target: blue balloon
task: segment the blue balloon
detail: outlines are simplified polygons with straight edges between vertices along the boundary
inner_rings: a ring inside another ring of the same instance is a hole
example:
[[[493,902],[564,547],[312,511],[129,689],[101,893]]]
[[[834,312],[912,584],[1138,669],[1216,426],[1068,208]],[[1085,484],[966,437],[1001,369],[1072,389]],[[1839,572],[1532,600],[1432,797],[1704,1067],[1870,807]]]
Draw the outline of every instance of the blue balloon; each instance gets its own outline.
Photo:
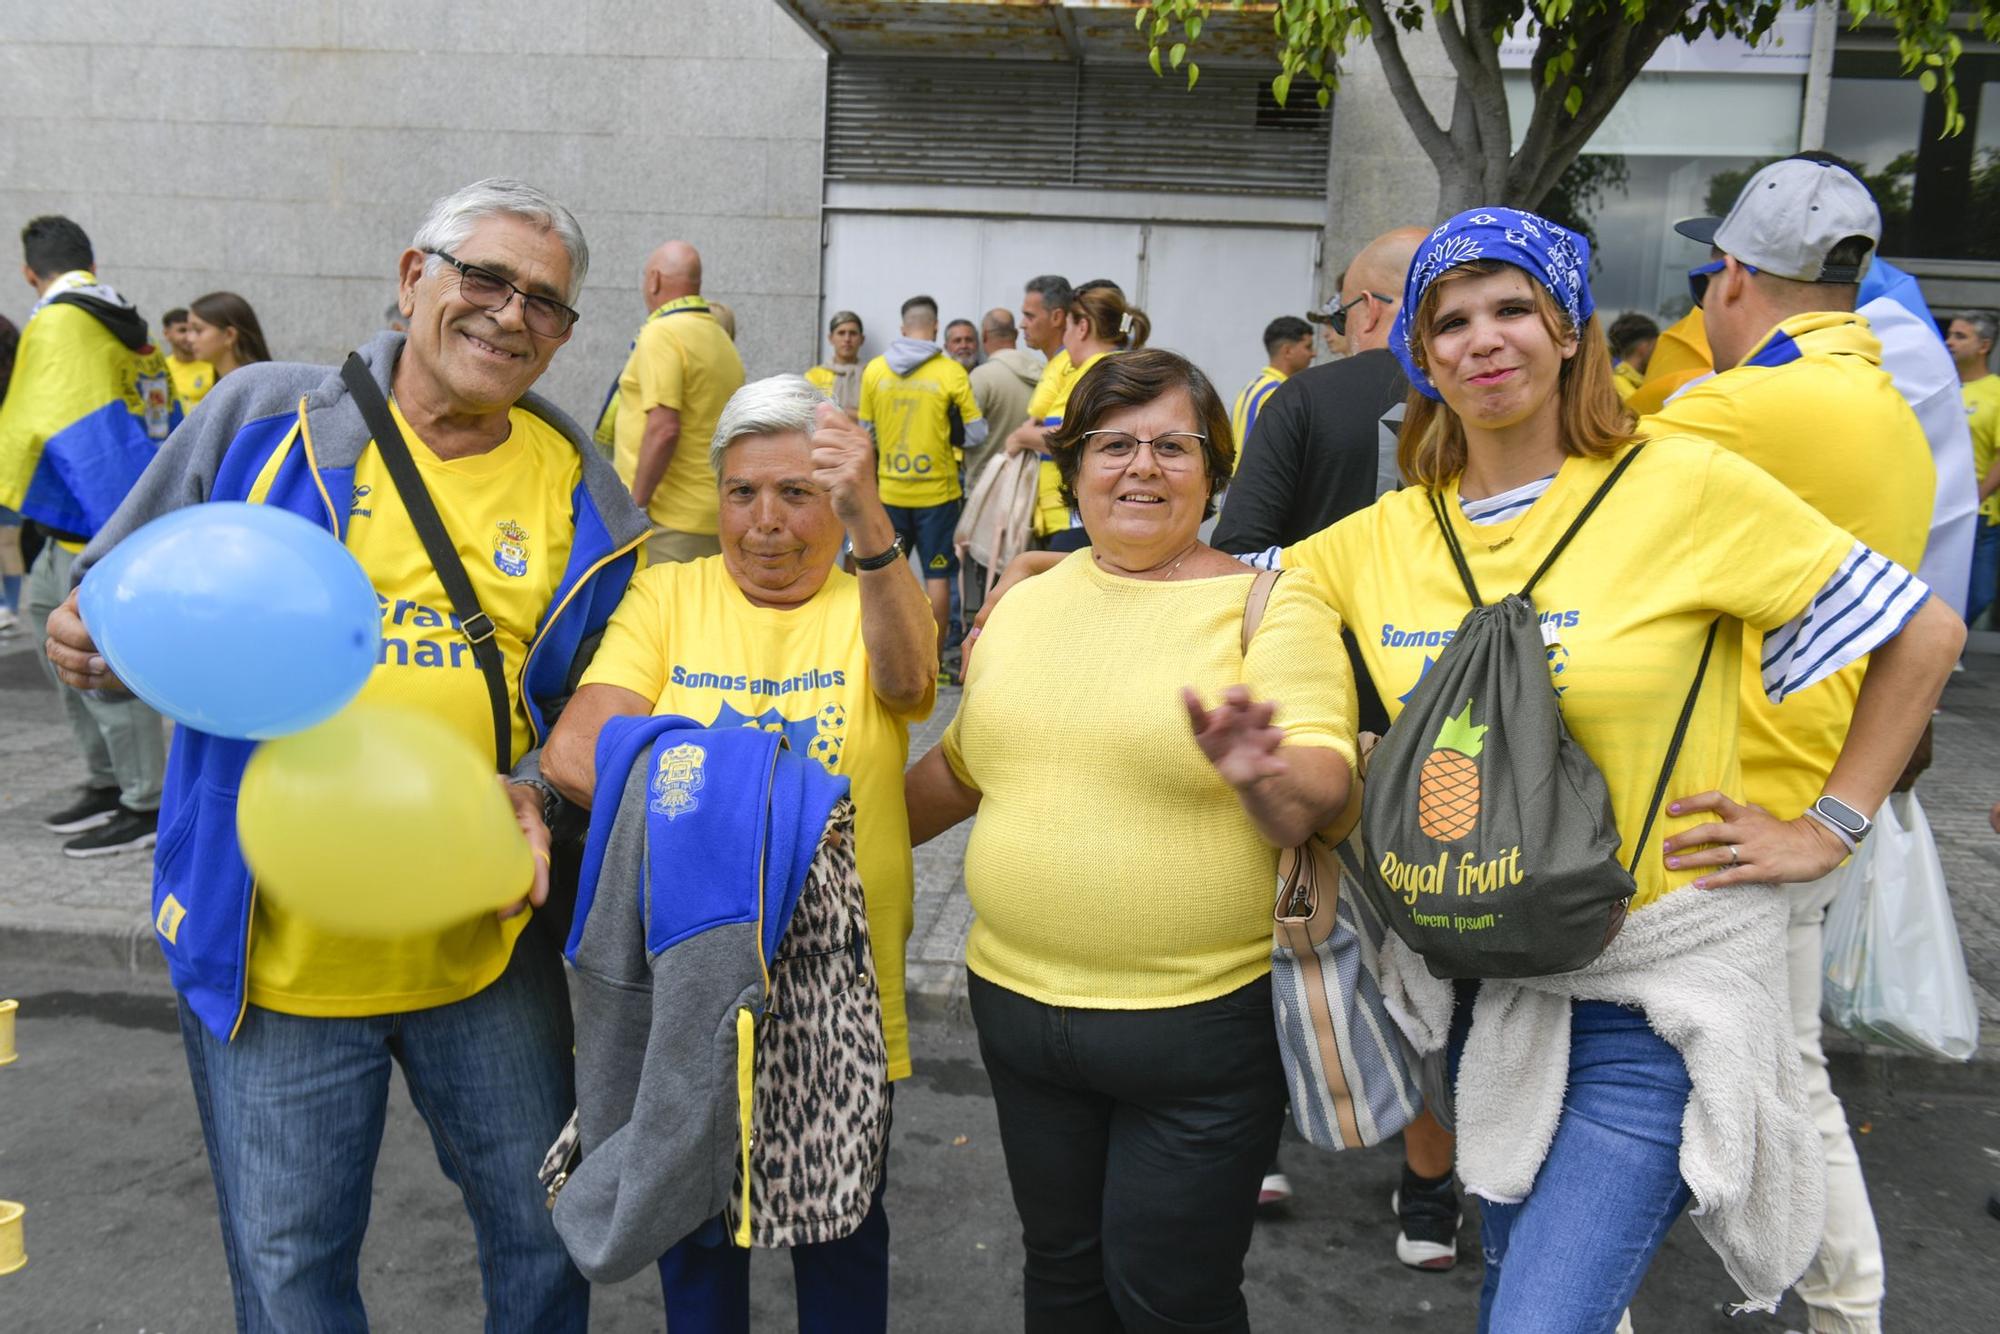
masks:
[[[336,536],[297,515],[274,507],[230,501],[188,506],[143,525],[89,570],[79,590],[79,611],[112,672],[142,700],[180,725],[228,738],[267,739],[297,732],[333,716],[361,690],[376,663],[380,646],[380,604],[367,576]]]

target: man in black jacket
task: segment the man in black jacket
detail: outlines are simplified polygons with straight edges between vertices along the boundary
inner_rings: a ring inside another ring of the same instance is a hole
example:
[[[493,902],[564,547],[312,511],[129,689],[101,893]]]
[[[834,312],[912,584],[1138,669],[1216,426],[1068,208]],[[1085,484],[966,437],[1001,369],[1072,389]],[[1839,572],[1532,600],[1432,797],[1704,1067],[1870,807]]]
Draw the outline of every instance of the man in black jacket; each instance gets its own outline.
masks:
[[[1398,484],[1394,446],[1409,386],[1387,345],[1410,260],[1427,233],[1415,227],[1388,232],[1365,247],[1342,276],[1337,296],[1308,318],[1331,328],[1330,342],[1344,354],[1337,360],[1301,371],[1274,391],[1258,416],[1258,449],[1243,454],[1231,482],[1212,544],[1231,554],[1251,554],[1296,543],[1364,507]],[[1351,642],[1363,731],[1385,731],[1388,720]]]

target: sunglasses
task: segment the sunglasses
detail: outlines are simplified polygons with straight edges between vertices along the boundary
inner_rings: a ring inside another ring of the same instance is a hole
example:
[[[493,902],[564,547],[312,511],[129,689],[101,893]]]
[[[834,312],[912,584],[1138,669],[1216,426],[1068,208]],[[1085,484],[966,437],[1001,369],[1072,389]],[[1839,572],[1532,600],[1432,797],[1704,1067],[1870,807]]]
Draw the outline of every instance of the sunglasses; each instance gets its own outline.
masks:
[[[549,297],[527,292],[500,275],[484,268],[468,264],[441,250],[429,251],[454,268],[460,276],[460,294],[471,304],[491,314],[497,314],[505,309],[517,294],[523,299],[523,322],[532,333],[551,338],[560,337],[571,329],[581,316],[576,310]]]
[[[1695,267],[1687,272],[1690,293],[1695,307],[1702,307],[1710,278],[1725,269],[1727,261],[1726,257]],[[1756,267],[1738,260],[1739,266],[1753,275],[1759,271]]]
[[[1336,336],[1345,337],[1347,329],[1348,310],[1371,298],[1386,305],[1392,302],[1394,298],[1375,293],[1365,291],[1353,299],[1343,304],[1323,317],[1325,321],[1332,329]]]

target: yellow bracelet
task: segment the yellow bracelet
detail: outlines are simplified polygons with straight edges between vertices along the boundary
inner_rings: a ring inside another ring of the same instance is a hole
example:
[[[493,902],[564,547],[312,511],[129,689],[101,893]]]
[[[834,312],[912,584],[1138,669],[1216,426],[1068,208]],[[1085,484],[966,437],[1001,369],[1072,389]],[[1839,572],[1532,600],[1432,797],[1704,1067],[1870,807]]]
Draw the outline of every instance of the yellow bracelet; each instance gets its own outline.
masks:
[[[531,846],[531,852],[536,856],[542,859],[545,865],[550,864],[550,858],[548,852],[542,849]]]

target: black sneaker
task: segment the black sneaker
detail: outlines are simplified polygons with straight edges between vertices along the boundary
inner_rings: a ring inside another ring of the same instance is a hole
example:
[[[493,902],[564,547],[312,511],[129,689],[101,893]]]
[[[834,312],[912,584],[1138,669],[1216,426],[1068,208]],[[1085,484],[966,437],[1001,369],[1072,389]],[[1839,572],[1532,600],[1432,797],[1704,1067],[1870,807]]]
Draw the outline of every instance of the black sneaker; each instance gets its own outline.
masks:
[[[120,811],[119,788],[85,788],[78,799],[68,806],[44,819],[43,827],[51,833],[74,834],[97,828],[110,822]]]
[[[1459,1197],[1452,1177],[1448,1175],[1439,1183],[1427,1183],[1412,1174],[1406,1164],[1401,1187],[1393,1193],[1391,1203],[1401,1225],[1396,1245],[1397,1259],[1406,1266],[1435,1273],[1453,1268],[1457,1260],[1456,1239],[1462,1219]]]
[[[108,822],[65,843],[63,849],[65,855],[74,858],[85,858],[115,854],[152,847],[157,840],[158,812],[136,812],[120,806]]]

